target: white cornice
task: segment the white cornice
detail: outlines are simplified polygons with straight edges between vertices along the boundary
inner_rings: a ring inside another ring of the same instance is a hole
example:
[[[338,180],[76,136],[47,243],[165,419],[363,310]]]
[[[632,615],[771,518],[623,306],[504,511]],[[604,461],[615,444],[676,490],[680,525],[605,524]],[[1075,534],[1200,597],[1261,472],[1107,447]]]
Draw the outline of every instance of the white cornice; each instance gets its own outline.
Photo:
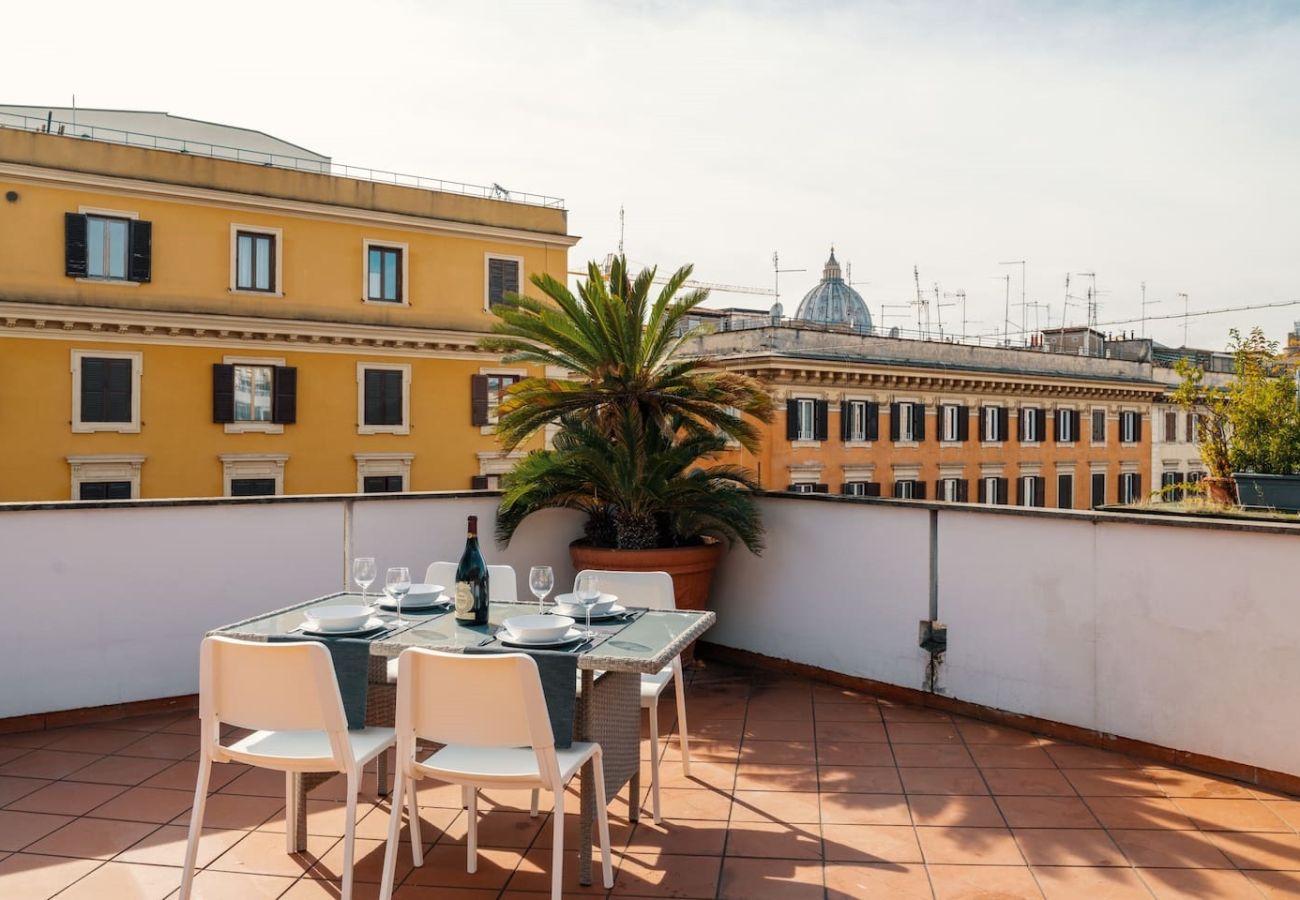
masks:
[[[444,329],[382,326],[222,315],[67,306],[0,301],[0,337],[22,336],[27,338],[164,344],[264,350],[347,353],[353,355],[371,352],[389,356],[443,357],[499,363],[500,356],[478,350],[478,343],[487,333]]]
[[[77,185],[103,192],[142,195],[169,202],[200,202],[239,210],[276,211],[307,218],[385,226],[457,237],[482,238],[505,242],[569,248],[581,240],[578,236],[532,231],[313,202],[267,197],[230,191],[9,163],[0,161],[0,175],[22,182],[52,184],[60,186]]]

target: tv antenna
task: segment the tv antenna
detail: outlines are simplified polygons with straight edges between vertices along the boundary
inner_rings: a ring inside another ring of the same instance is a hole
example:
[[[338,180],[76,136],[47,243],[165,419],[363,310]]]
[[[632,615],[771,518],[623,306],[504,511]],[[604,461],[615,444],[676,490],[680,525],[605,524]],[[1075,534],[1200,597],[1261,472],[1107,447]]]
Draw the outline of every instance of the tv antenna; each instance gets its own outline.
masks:
[[[965,342],[967,335],[967,326],[968,322],[966,312],[966,293],[963,288],[956,291],[943,293],[945,298],[952,298],[960,302],[962,312],[961,323],[962,321],[961,334],[961,340]],[[946,304],[950,306],[957,304]]]
[[[1003,345],[1009,345],[1008,334],[1010,300],[1009,302],[1010,290],[1010,273],[999,276],[995,276],[996,280],[1004,280],[1005,286],[1004,317],[1002,329],[1003,331]]]
[[[624,241],[625,219],[625,213],[624,206],[620,203],[619,214],[619,233],[618,252],[621,256],[624,252]]]
[[[1075,273],[1081,277],[1091,278],[1091,284],[1086,295],[1087,301],[1087,327],[1095,330],[1097,322],[1097,307],[1096,272]]]
[[[913,302],[917,309],[917,316],[918,332],[927,340],[930,335],[930,323],[929,300],[922,292],[919,281],[919,267],[914,264],[914,275],[916,298]]]
[[[1027,264],[1025,260],[1017,261],[1004,261],[999,263],[999,265],[1006,266],[1020,265],[1021,269],[1021,300],[1020,304],[1022,311],[1021,333],[1023,336],[1027,329],[1025,302],[1026,302],[1026,274]]]
[[[1146,338],[1146,325],[1147,317],[1146,310],[1148,306],[1158,304],[1162,301],[1156,300],[1148,300],[1146,294],[1146,284],[1143,280],[1141,283],[1141,337]]]
[[[956,305],[955,303],[946,303],[942,302],[942,297],[947,295],[942,294],[940,290],[940,285],[936,282],[933,289],[935,300],[936,318],[936,322],[941,340],[943,336],[942,314],[941,312],[942,308],[952,307]]]
[[[784,269],[780,268],[778,251],[774,251],[772,258],[774,269],[774,288],[773,292],[776,304],[780,302],[779,285],[779,275],[784,273],[807,272],[806,268],[788,269]]]
[[[1184,313],[1183,317],[1184,333],[1183,347],[1186,348],[1188,344],[1189,301],[1188,293],[1181,292],[1177,295],[1184,300]]]

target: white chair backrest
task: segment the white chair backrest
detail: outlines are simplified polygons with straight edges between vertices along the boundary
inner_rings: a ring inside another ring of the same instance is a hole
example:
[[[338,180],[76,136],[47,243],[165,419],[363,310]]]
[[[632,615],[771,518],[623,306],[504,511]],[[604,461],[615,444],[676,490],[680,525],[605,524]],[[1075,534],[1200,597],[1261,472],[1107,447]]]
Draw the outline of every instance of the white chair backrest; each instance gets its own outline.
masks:
[[[591,573],[597,576],[601,591],[618,596],[620,604],[627,606],[639,606],[652,609],[671,610],[676,609],[674,589],[671,576],[665,572],[642,572],[599,570],[583,570],[579,575]]]
[[[489,583],[489,602],[512,603],[517,601],[518,594],[515,571],[508,565],[488,565]],[[441,584],[451,593],[454,589],[457,563],[439,561],[430,564],[426,571],[424,583]]]
[[[332,746],[339,747],[333,737],[344,738],[347,728],[346,717],[328,649],[316,642],[270,643],[244,641],[221,637],[205,637],[200,648],[200,716],[206,739],[216,741],[220,722],[247,729],[272,731],[317,730],[330,733]]]
[[[398,691],[396,722],[398,736],[444,743],[484,747],[531,747],[537,752],[542,772],[548,772],[554,763],[554,739],[536,662],[525,654],[464,654],[409,648],[399,656]]]

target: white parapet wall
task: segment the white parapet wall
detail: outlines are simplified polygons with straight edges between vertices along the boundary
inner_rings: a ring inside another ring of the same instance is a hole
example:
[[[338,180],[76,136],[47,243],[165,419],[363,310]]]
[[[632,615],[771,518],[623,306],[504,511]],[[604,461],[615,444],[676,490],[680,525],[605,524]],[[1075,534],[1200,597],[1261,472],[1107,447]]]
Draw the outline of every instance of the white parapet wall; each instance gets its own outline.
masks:
[[[918,646],[918,622],[930,616],[930,516],[936,516],[938,618],[948,626],[948,647],[937,682],[942,693],[961,700],[1292,774],[1300,773],[1300,616],[1295,587],[1300,534],[1273,526],[1171,520],[1118,514],[1048,514],[965,506],[774,497],[762,501],[769,549],[759,558],[737,549],[726,555],[713,595],[720,622],[707,638],[716,643],[915,689],[924,688],[927,656]]]
[[[574,577],[566,545],[582,531],[580,517],[563,511],[543,512],[524,523],[508,550],[498,550],[492,540],[496,506],[495,496],[284,499],[253,502],[145,502],[95,508],[74,504],[0,506],[0,718],[189,694],[197,690],[197,648],[207,630],[267,611],[345,589],[349,555],[374,555],[381,574],[388,565],[408,565],[417,581],[430,561],[458,559],[464,547],[466,516],[479,515],[482,551],[488,562],[514,565],[521,596],[527,596],[527,569],[536,563],[555,566],[558,589],[566,589]]]

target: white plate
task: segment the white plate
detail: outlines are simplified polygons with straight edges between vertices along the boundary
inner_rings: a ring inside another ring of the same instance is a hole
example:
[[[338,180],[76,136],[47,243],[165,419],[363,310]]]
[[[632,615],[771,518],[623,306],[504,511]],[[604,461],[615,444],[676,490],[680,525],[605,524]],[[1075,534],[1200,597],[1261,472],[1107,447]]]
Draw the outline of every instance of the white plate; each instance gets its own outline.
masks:
[[[361,624],[352,628],[344,630],[324,630],[314,626],[311,622],[305,623],[299,630],[304,633],[316,635],[344,636],[364,633],[384,627],[388,624],[377,616],[373,616]]]
[[[440,594],[432,594],[413,598],[409,595],[403,599],[401,606],[402,611],[413,611],[437,608],[451,605],[452,601],[450,597]],[[377,602],[378,607],[386,610],[397,611],[398,607],[396,602],[386,594],[381,594]]]
[[[565,616],[531,614],[511,617],[504,620],[502,624],[511,639],[528,642],[540,640],[560,640],[574,624],[574,619]]]
[[[616,604],[618,599],[616,595],[602,592],[592,610],[593,618],[603,614],[605,610]],[[584,609],[575,593],[564,593],[556,596],[555,601],[557,605],[572,609]],[[566,611],[565,615],[572,615]]]
[[[521,640],[511,637],[506,631],[497,636],[502,645],[517,647],[535,647],[560,646],[575,642],[583,638],[583,632],[575,627],[570,627],[567,632],[558,638],[554,638],[547,640]]]
[[[591,618],[593,622],[620,617],[629,611],[620,604],[615,603],[599,613],[593,611]],[[572,618],[576,621],[585,620],[585,611],[580,607],[556,606],[556,614]]]
[[[358,630],[372,616],[372,611],[368,606],[356,605],[323,605],[305,610],[305,617],[312,630],[328,633],[333,633]]]
[[[407,595],[408,600],[416,601],[426,598],[433,598],[434,601],[445,591],[444,585],[413,583]]]

